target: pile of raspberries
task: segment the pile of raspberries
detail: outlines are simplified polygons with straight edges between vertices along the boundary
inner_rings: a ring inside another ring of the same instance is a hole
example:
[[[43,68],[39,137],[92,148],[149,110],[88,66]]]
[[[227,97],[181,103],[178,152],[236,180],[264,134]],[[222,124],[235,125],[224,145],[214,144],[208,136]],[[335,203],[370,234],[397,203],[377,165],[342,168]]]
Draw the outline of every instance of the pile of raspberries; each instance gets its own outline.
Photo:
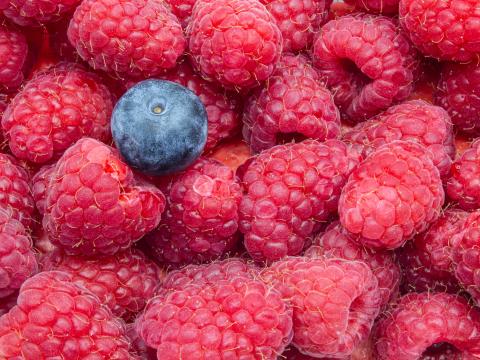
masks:
[[[362,360],[480,360],[480,137],[480,65],[480,0],[198,0],[0,0],[0,360],[300,360],[325,359]],[[127,89],[146,78],[171,80],[191,89],[204,103],[208,117],[208,139],[202,156],[186,170],[163,177],[146,176],[128,166],[113,145],[109,119],[116,102]]]

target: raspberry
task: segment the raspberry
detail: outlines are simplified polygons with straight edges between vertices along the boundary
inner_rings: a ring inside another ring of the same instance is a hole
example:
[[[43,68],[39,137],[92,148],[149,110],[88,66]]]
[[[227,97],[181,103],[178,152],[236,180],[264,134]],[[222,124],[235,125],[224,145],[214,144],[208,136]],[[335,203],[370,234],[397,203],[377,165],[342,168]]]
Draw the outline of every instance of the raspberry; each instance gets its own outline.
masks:
[[[212,159],[202,158],[184,172],[165,180],[166,186],[162,187],[167,198],[167,205],[166,210],[158,229],[147,235],[146,239],[155,257],[160,261],[175,265],[207,261],[219,257],[232,249],[238,239],[238,208],[242,196],[241,185],[236,181],[233,171],[226,166]]]
[[[357,346],[349,357],[343,357],[340,359],[349,360],[374,360],[372,353],[372,345],[370,340],[362,342],[358,347]],[[319,358],[303,354],[294,347],[290,347],[281,355],[280,359],[289,360],[314,360]],[[339,358],[322,357],[321,360],[334,360]]]
[[[258,152],[271,147],[281,141],[281,137],[286,135],[297,134],[322,141],[326,139],[339,137],[340,131],[340,118],[338,110],[335,105],[331,93],[319,83],[319,75],[311,66],[303,55],[296,56],[287,54],[282,57],[276,69],[263,88],[251,96],[247,101],[244,113],[243,136],[254,152]]]
[[[394,15],[398,14],[399,4],[399,0],[345,0],[346,3],[353,5],[357,8],[365,11],[370,13],[374,13],[390,15]]]
[[[6,313],[12,308],[16,305],[17,298],[18,296],[18,292],[15,292],[10,295],[6,297],[4,297],[0,299],[0,317]]]
[[[455,154],[455,147],[453,141],[453,131],[450,118],[446,111],[438,106],[434,106],[422,100],[412,100],[389,108],[388,110],[369,120],[358,124],[343,136],[344,141],[363,147],[365,155],[369,155],[377,148],[387,143],[397,140],[413,141],[423,145],[428,149],[433,162],[440,171],[440,175],[444,178],[448,176],[453,158]]]
[[[64,64],[39,75],[27,83],[23,89],[16,95],[7,108],[2,119],[2,126],[8,140],[11,151],[17,158],[37,163],[44,163],[57,158],[71,145],[84,136],[90,136],[105,142],[110,136],[110,117],[113,106],[113,100],[108,89],[103,85],[95,75],[71,64]]]
[[[434,94],[435,103],[446,109],[451,117],[453,123],[457,129],[470,135],[480,136],[480,121],[477,116],[480,111],[480,66],[475,62],[468,64],[461,64],[447,63],[443,65],[440,75],[440,80]]]
[[[184,29],[187,27],[191,20],[192,11],[195,4],[198,0],[165,0],[174,15],[176,16]]]
[[[243,197],[240,207],[240,229],[244,235],[246,249],[255,260],[274,260],[289,255],[295,255],[301,252],[308,237],[313,234],[330,215],[336,213],[340,192],[350,174],[359,161],[360,156],[338,140],[330,140],[324,143],[309,140],[302,142],[276,146],[261,153],[250,163],[243,176],[243,181],[246,193]]]
[[[173,68],[179,56],[184,52],[186,43],[181,26],[177,19],[163,3],[158,1],[138,0],[134,2],[126,0],[85,0],[78,6],[70,23],[68,31],[68,38],[77,50],[80,56],[95,69],[102,70],[120,78],[124,77],[145,79],[160,74],[166,69]]]
[[[381,300],[381,306],[385,305],[397,296],[400,282],[400,268],[393,258],[391,254],[384,252],[376,252],[370,249],[363,247],[355,241],[354,237],[343,228],[339,222],[332,222],[324,233],[319,234],[313,241],[313,245],[305,252],[305,256],[310,257],[314,257],[325,256],[329,257],[355,261],[355,260],[364,261],[371,269],[377,279]]]
[[[69,358],[84,359],[135,359],[129,352],[129,342],[125,335],[125,324],[117,318],[90,292],[72,281],[72,277],[66,273],[54,271],[41,273],[27,280],[22,286],[16,305],[5,315],[0,318],[0,357],[4,359],[23,359],[28,360]]]
[[[363,261],[347,261],[340,259],[313,259],[297,257],[280,260],[264,270],[261,275],[262,280],[268,283],[273,283],[280,292],[285,300],[290,302],[293,310],[293,319],[294,337],[292,343],[301,353],[316,357],[325,357],[332,356],[338,358],[349,356],[357,345],[368,337],[374,321],[380,309],[380,298],[376,279],[369,267]]]
[[[138,333],[135,327],[135,323],[127,324],[126,333],[129,339],[132,346],[132,349],[139,358],[143,360],[157,360],[156,350],[147,346]]]
[[[261,3],[256,0],[198,0],[194,7],[191,21],[187,28],[187,34],[189,38],[189,49],[194,65],[201,73],[203,77],[209,80],[216,80],[226,88],[245,89],[257,86],[271,75],[282,52],[282,35],[273,17]]]
[[[24,75],[23,70],[26,63],[28,51],[28,45],[24,35],[19,31],[17,31],[3,24],[0,17],[0,88],[0,92],[11,92],[16,90],[22,83],[24,79]],[[3,0],[0,0],[0,8],[1,10]]]
[[[146,258],[144,254],[138,250],[128,249],[111,256],[99,257],[90,259],[79,256],[69,256],[59,251],[55,251],[46,255],[43,260],[43,270],[56,270],[72,274],[71,280],[89,290],[99,298],[101,303],[109,307],[114,315],[126,318],[142,310],[148,300],[153,296],[162,275],[158,266]]]
[[[475,61],[480,54],[480,44],[478,40],[480,36],[480,8],[477,0],[439,0],[435,1],[413,0],[400,0],[399,6],[401,24],[408,34],[411,40],[424,55],[433,57],[442,60],[451,60],[461,62]]]
[[[464,210],[472,210],[480,207],[480,185],[477,180],[480,175],[480,140],[479,140],[472,143],[468,149],[454,162],[451,171],[451,177],[448,181],[446,187],[449,198]]]
[[[240,117],[241,111],[241,104],[238,98],[212,83],[208,82],[195,73],[189,63],[184,62],[166,75],[163,78],[180,84],[188,88],[198,96],[205,106],[208,118],[208,134],[207,141],[204,152],[207,152],[215,147],[217,143],[234,135],[239,132],[241,121]]]
[[[101,254],[110,255],[128,247],[158,225],[165,205],[165,199],[162,193],[152,185],[136,183],[132,171],[120,159],[116,151],[108,146],[94,139],[83,138],[67,150],[56,165],[48,190],[43,225],[52,243],[62,248],[70,255],[94,255]]]
[[[0,298],[8,296],[12,294],[19,289],[23,282],[37,271],[37,262],[32,247],[32,241],[26,230],[22,224],[10,216],[9,213],[0,207]]]
[[[292,338],[292,326],[291,311],[278,293],[261,282],[240,277],[234,277],[223,281],[218,281],[214,284],[201,286],[190,284],[179,290],[171,291],[153,299],[148,305],[144,313],[137,323],[137,330],[147,345],[157,348],[157,356],[163,360],[194,359],[255,359],[274,360],[281,354]]]
[[[50,165],[46,165],[40,168],[40,170],[33,176],[32,181],[32,192],[36,207],[39,213],[43,216],[45,212],[46,201],[47,193],[49,186],[50,181],[55,171],[55,163]]]
[[[330,21],[324,25],[314,43],[313,56],[313,61],[334,95],[335,101],[343,115],[352,121],[357,122],[368,118],[386,109],[394,103],[404,100],[409,96],[413,89],[414,72],[417,66],[416,53],[406,38],[400,31],[394,21],[388,18],[362,14],[344,16]]]
[[[68,15],[81,1],[79,0],[0,0],[0,12],[3,12],[3,15],[15,23],[22,26],[39,26],[48,23],[57,21]]]
[[[394,141],[381,147],[373,153],[354,170],[342,192],[339,203],[340,221],[345,228],[354,234],[358,234],[357,241],[369,247],[380,249],[394,249],[399,247],[418,233],[427,229],[429,225],[439,217],[444,200],[444,192],[438,170],[433,164],[426,149],[422,146],[412,142],[400,141]]]
[[[408,294],[401,298],[395,308],[390,312],[378,323],[376,331],[376,340],[377,360],[385,359],[408,360],[423,359],[422,354],[429,351],[431,346],[440,343],[446,342],[456,347],[458,355],[462,354],[467,358],[479,356],[480,352],[480,313],[462,298],[450,294],[425,292]]]

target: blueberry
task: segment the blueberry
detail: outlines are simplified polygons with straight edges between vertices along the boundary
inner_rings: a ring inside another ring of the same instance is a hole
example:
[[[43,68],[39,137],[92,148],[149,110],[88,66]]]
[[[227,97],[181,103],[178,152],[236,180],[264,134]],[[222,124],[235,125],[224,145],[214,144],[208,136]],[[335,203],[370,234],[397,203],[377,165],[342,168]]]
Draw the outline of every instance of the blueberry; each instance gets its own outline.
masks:
[[[127,163],[138,171],[151,175],[163,175],[183,170],[195,161],[201,154],[205,145],[207,136],[207,115],[204,105],[198,97],[188,89],[176,83],[162,80],[146,80],[137,84],[126,92],[118,101],[113,111],[111,125],[114,142]]]

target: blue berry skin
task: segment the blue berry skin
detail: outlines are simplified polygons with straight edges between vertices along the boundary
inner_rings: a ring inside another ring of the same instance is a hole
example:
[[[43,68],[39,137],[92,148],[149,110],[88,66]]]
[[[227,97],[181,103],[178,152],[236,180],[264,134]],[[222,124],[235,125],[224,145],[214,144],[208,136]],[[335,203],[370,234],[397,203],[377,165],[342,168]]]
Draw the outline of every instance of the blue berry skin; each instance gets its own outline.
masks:
[[[205,108],[200,99],[190,90],[176,83],[168,81],[151,79],[140,82],[131,88],[119,99],[113,111],[111,125],[113,138],[116,145],[127,164],[143,173],[156,176],[170,174],[184,169],[194,162],[203,151],[207,137],[207,116]]]

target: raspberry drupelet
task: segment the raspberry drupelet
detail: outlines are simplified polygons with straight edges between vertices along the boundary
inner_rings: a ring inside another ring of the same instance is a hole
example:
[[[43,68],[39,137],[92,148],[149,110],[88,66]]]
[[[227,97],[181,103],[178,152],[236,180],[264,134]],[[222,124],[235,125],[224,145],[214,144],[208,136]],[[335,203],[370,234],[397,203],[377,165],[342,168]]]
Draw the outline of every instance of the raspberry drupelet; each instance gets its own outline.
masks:
[[[20,87],[24,79],[24,67],[26,63],[28,52],[28,45],[25,36],[20,31],[16,30],[11,27],[4,24],[0,16],[0,89],[0,93],[7,92],[13,92]],[[0,110],[0,118],[2,113]]]
[[[50,182],[55,170],[55,164],[51,164],[42,166],[35,174],[32,179],[32,195],[35,202],[35,206],[39,213],[39,214],[43,216],[45,212],[46,200]]]
[[[61,20],[69,15],[82,0],[0,0],[0,13],[13,22],[21,26],[40,26],[49,23]]]

